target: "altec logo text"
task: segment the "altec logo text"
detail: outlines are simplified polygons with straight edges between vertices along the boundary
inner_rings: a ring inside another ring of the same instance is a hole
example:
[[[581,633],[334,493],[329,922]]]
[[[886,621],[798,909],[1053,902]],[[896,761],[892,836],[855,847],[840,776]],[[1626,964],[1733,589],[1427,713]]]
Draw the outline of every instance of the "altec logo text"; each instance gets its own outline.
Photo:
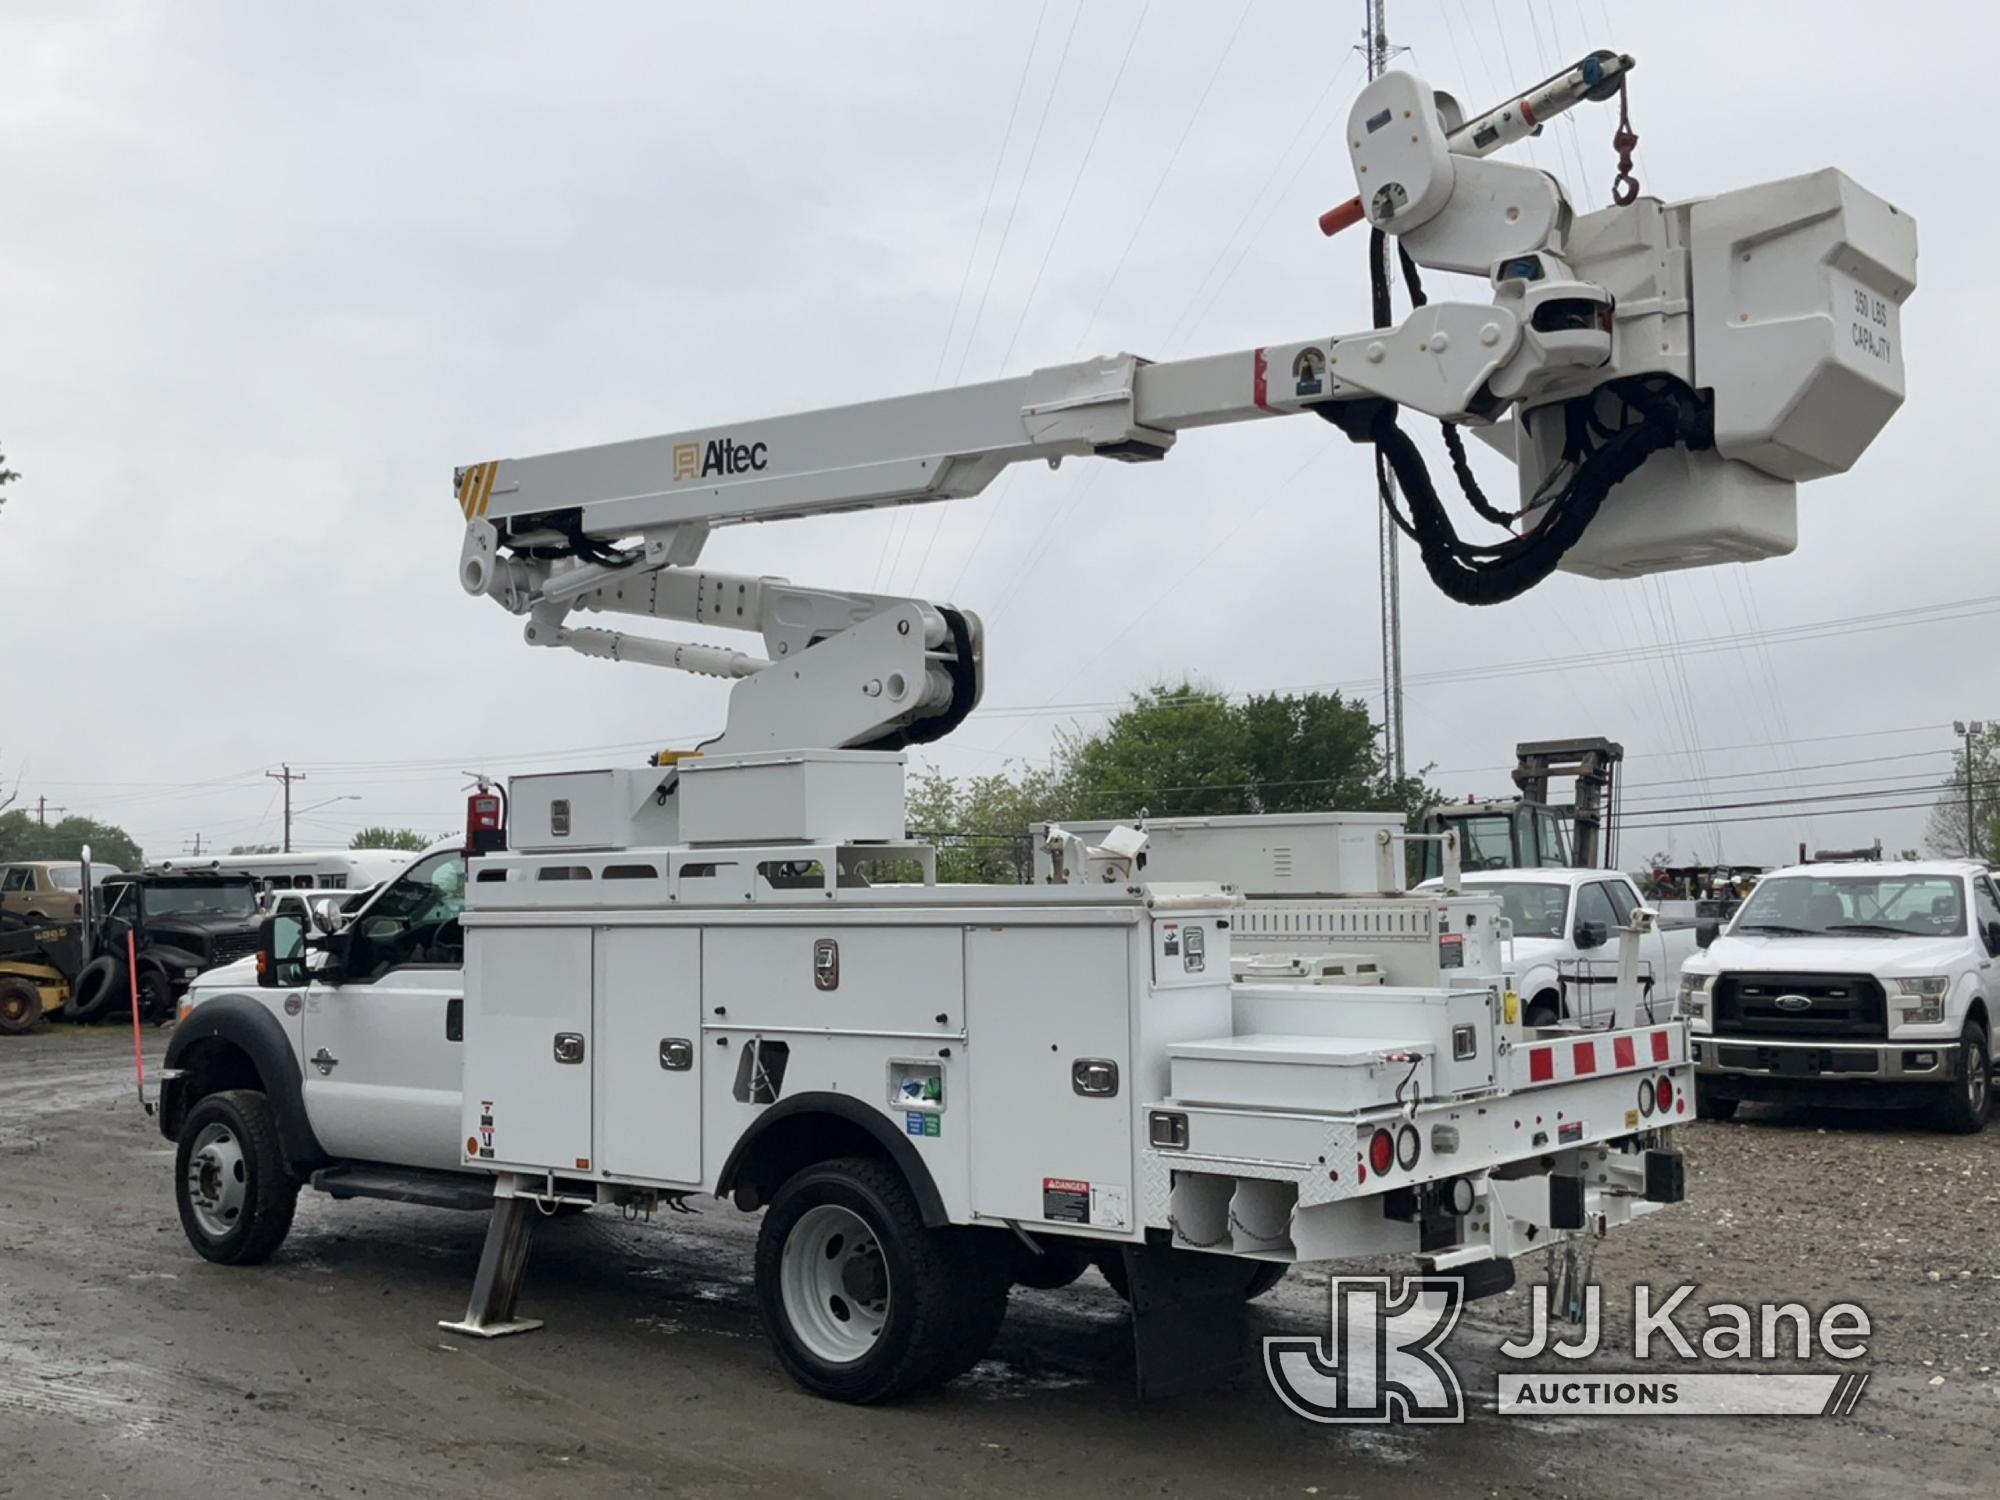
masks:
[[[717,476],[736,476],[767,469],[768,445],[762,441],[745,444],[727,438],[711,439],[706,444],[684,443],[675,445],[673,452],[673,477],[676,481]]]

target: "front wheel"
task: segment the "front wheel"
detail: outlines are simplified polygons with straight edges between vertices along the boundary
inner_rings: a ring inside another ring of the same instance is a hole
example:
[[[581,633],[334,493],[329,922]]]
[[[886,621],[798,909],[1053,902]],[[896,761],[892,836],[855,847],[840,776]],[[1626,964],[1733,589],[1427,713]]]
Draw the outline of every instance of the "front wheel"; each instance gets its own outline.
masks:
[[[173,1019],[175,1011],[172,982],[163,969],[149,967],[141,970],[139,982],[139,1001],[142,1015],[155,1020]]]
[[[966,1231],[925,1229],[916,1201],[898,1170],[870,1158],[842,1158],[803,1168],[779,1189],[760,1227],[755,1262],[756,1294],[765,1328],[782,1363],[799,1385],[822,1397],[858,1404],[879,1402],[941,1382],[976,1360],[973,1332],[984,1332],[996,1297],[1004,1307],[1004,1275],[972,1275]]]
[[[196,1251],[211,1262],[236,1266],[265,1261],[284,1241],[292,1224],[300,1185],[287,1169],[279,1143],[275,1114],[265,1094],[251,1090],[228,1090],[204,1097],[189,1111],[180,1128],[176,1153],[176,1198],[183,1229]]]
[[[31,981],[23,977],[0,978],[0,1035],[24,1035],[38,1028],[44,1015],[40,989]]]
[[[1932,1109],[1932,1125],[1940,1131],[1957,1134],[1974,1134],[1984,1129],[1990,1098],[1990,1053],[1987,1035],[1976,1023],[1968,1022],[1959,1041],[1960,1078],[1943,1087]]]

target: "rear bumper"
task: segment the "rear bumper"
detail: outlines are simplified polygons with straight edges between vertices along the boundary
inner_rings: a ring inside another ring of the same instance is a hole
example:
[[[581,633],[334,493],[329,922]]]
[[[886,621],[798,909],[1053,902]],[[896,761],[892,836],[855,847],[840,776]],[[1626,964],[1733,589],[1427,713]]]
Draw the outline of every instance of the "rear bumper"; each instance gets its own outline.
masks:
[[[1886,1085],[1932,1084],[1956,1081],[1961,1067],[1960,1049],[1949,1040],[1910,1042],[1845,1042],[1830,1040],[1774,1040],[1749,1037],[1718,1038],[1696,1034],[1690,1045],[1698,1077],[1729,1094],[1731,1085],[1766,1081],[1786,1083]]]

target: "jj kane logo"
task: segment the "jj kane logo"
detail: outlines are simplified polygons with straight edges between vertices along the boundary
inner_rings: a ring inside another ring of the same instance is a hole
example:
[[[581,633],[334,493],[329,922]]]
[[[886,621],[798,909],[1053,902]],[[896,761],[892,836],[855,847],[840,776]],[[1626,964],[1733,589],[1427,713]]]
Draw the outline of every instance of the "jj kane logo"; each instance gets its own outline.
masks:
[[[1866,1354],[1871,1322],[1865,1310],[1851,1303],[1832,1304],[1816,1315],[1802,1304],[1709,1304],[1703,1328],[1684,1328],[1676,1321],[1696,1288],[1682,1285],[1660,1301],[1647,1285],[1634,1286],[1632,1355],[1639,1368],[1587,1372],[1545,1360],[1580,1361],[1599,1353],[1601,1338],[1600,1288],[1586,1285],[1570,1313],[1577,1335],[1566,1340],[1553,1335],[1549,1287],[1531,1287],[1529,1335],[1499,1344],[1502,1361],[1536,1362],[1536,1368],[1499,1368],[1492,1410],[1498,1414],[1846,1416],[1858,1403],[1870,1376],[1850,1366]],[[1266,1337],[1263,1348],[1265,1372],[1278,1398],[1297,1415],[1316,1423],[1462,1423],[1468,1410],[1461,1380],[1442,1350],[1465,1303],[1463,1280],[1425,1276],[1405,1279],[1399,1291],[1382,1277],[1332,1278],[1328,1337]],[[1836,1369],[1799,1369],[1799,1363],[1835,1361]],[[1756,1366],[1781,1361],[1780,1370]]]
[[[676,444],[673,451],[673,477],[675,481],[718,476],[737,476],[766,470],[769,447],[762,441],[744,444],[729,438],[716,438],[702,444],[692,442]]]

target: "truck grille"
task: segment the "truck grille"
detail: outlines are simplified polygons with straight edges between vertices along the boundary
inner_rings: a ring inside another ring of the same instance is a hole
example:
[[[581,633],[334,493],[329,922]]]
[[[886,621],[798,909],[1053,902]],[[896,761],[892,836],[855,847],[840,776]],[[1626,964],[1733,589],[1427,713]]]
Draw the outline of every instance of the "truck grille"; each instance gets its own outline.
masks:
[[[1758,1036],[1774,1038],[1832,1038],[1881,1039],[1886,1037],[1886,1009],[1883,987],[1869,975],[1745,973],[1719,976],[1714,987],[1714,1030],[1718,1036]]]
[[[258,939],[256,932],[234,934],[216,934],[209,938],[209,954],[211,966],[218,966],[232,962],[253,953],[257,949]]]

